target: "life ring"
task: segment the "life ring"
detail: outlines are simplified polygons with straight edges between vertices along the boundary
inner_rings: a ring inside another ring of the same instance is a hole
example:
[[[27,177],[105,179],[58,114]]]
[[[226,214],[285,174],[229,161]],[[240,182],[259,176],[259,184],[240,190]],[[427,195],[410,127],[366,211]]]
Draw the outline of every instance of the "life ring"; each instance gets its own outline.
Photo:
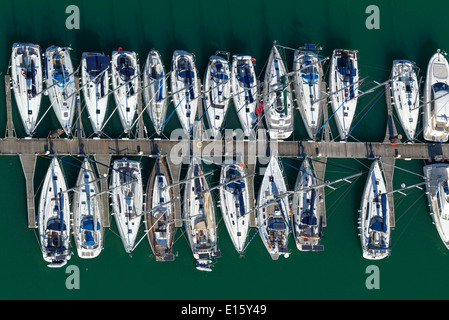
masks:
[[[118,50],[118,52],[121,52],[123,50],[122,47],[119,47]]]
[[[200,148],[202,147],[202,143],[200,140],[197,144],[197,147]]]
[[[252,63],[256,63],[256,59],[255,58],[251,58]]]

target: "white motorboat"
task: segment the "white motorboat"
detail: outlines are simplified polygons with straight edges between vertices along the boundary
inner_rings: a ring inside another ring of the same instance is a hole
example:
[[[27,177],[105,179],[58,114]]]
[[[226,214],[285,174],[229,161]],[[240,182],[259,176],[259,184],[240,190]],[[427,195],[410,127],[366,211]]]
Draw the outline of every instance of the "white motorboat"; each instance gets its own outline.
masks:
[[[417,68],[415,63],[407,60],[394,60],[392,70],[390,84],[391,94],[396,112],[407,137],[410,141],[414,141],[420,112],[419,107],[419,83],[417,77]]]
[[[100,190],[96,176],[88,159],[84,158],[77,180],[77,187],[74,194],[73,209],[73,229],[78,256],[81,258],[93,258],[98,256],[101,252],[103,248],[103,210],[104,210],[100,196]]]
[[[323,246],[318,244],[322,238],[323,218],[324,214],[323,197],[323,189],[318,187],[318,181],[309,158],[305,158],[299,171],[295,186],[295,192],[293,197],[291,221],[292,225],[292,231],[298,250],[303,251],[323,251]]]
[[[137,111],[139,84],[140,81],[139,76],[139,65],[137,59],[137,54],[134,52],[118,50],[120,51],[112,51],[111,67],[112,73],[112,89],[113,87],[115,101],[122,125],[125,133],[128,133],[131,129],[135,115],[136,115]]]
[[[193,128],[197,113],[198,107],[198,103],[200,103],[200,87],[198,73],[196,68],[194,56],[192,54],[182,50],[176,50],[173,55],[171,70],[171,89],[173,97],[173,103],[182,127],[186,135],[190,136],[193,132]]]
[[[250,136],[253,129],[256,124],[258,118],[256,114],[256,108],[259,100],[258,93],[258,85],[253,63],[253,57],[246,55],[234,55],[231,72],[231,87],[234,105],[245,135]]]
[[[164,160],[162,157],[158,157],[154,166],[147,186],[145,224],[149,242],[157,261],[174,261],[174,254],[172,253],[175,230],[174,217],[174,205],[171,201],[175,199],[173,191],[171,187],[172,181]]]
[[[449,189],[448,185],[449,173],[449,163],[434,163],[423,167],[425,179],[427,180],[426,186],[426,190],[430,211],[431,217],[441,239],[448,250],[449,248]]]
[[[424,103],[423,104],[424,113],[423,117],[424,135],[424,140],[435,142],[447,142],[449,133],[449,65],[444,55],[438,50],[431,58],[428,65],[427,74],[423,96]]]
[[[184,201],[184,216],[188,238],[194,258],[198,260],[206,260],[220,256],[220,252],[217,248],[217,235],[215,214],[213,202],[206,178],[203,174],[199,160],[193,157],[190,164],[186,178]]]
[[[288,79],[286,67],[275,43],[273,46],[269,56],[264,79],[263,102],[266,122],[269,133],[271,139],[287,139],[293,133],[294,125],[293,103],[292,98],[290,80]]]
[[[277,260],[281,254],[286,258],[289,256],[288,249],[288,238],[290,230],[289,221],[290,208],[287,193],[287,187],[277,158],[272,156],[267,167],[259,190],[257,206],[257,224],[261,238],[268,252],[271,256],[273,260]]]
[[[229,103],[231,94],[231,86],[230,77],[231,77],[229,61],[219,55],[215,55],[210,57],[204,78],[204,98],[203,100],[204,108],[209,125],[210,135],[215,138],[220,138],[222,134],[220,134]]]
[[[55,268],[64,266],[71,257],[70,242],[70,211],[69,196],[67,192],[67,188],[64,176],[58,160],[55,156],[52,160],[43,182],[39,203],[38,218],[39,235],[41,248],[44,260],[50,263],[49,267]]]
[[[386,186],[382,171],[378,160],[375,160],[372,164],[369,172],[363,193],[359,213],[359,223],[361,244],[364,258],[372,260],[378,260],[390,256],[390,208],[388,201]]]
[[[332,108],[339,133],[340,139],[344,140],[347,139],[349,134],[357,106],[359,82],[359,75],[357,51],[336,49],[333,52],[329,74],[329,85],[330,97]]]
[[[108,105],[110,58],[101,53],[86,52],[82,54],[81,69],[82,88],[87,110],[92,127],[95,134],[100,135],[102,130]]]
[[[249,200],[249,187],[246,170],[243,165],[239,165],[233,161],[225,161],[222,166],[220,181],[221,186],[219,191],[220,195],[220,207],[225,224],[235,248],[239,254],[243,254],[244,247],[248,236],[250,211],[252,210]]]
[[[11,64],[11,76],[12,86],[16,102],[24,127],[26,134],[30,136],[33,135],[37,121],[41,102],[41,95],[43,87],[42,70],[42,66],[39,45],[28,43],[14,43],[12,47]]]
[[[143,97],[146,109],[158,135],[162,135],[163,126],[166,119],[166,115],[168,102],[167,95],[167,76],[159,52],[153,48],[149,53],[144,67],[143,78]]]
[[[71,134],[71,126],[73,121],[76,105],[77,94],[73,67],[70,56],[70,48],[65,48],[56,46],[52,46],[47,49],[45,54],[46,68],[46,85],[48,94],[55,113],[63,129],[69,137]]]
[[[294,76],[293,77],[293,83],[299,111],[303,120],[307,132],[310,138],[314,139],[316,134],[320,127],[321,123],[323,108],[326,107],[326,99],[323,99],[325,93],[323,89],[323,76],[322,59],[318,56],[315,44],[306,44],[305,47],[296,50],[294,54],[293,67]]]
[[[126,252],[130,253],[133,251],[136,238],[138,233],[143,212],[143,194],[140,162],[129,160],[126,158],[114,161],[110,188],[112,193],[111,197],[112,201],[112,211]]]

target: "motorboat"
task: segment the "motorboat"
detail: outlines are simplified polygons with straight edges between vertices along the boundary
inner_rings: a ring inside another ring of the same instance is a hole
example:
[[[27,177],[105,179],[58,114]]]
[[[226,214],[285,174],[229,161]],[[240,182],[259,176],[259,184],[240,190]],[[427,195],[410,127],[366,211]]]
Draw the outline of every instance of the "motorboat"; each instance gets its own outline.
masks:
[[[229,61],[220,55],[215,55],[210,57],[209,62],[204,77],[204,97],[203,102],[204,106],[203,110],[205,110],[211,136],[215,138],[221,138],[221,132],[224,119],[228,108],[231,95],[231,86],[230,77],[231,77]]]
[[[66,134],[70,137],[72,130],[71,128],[75,112],[77,95],[77,91],[75,82],[74,71],[70,56],[70,48],[51,46],[46,51],[45,55],[46,67],[45,77],[47,91],[56,116]]]
[[[448,250],[449,248],[449,189],[448,185],[449,173],[449,163],[435,163],[424,166],[423,170],[426,182],[426,190],[430,211],[431,217],[441,239]]]
[[[143,98],[145,105],[145,107],[158,135],[162,135],[163,126],[166,120],[166,116],[168,103],[167,94],[167,75],[165,72],[164,66],[161,59],[160,53],[153,48],[148,54],[142,78],[143,84]]]
[[[359,222],[361,246],[363,253],[363,258],[371,260],[377,260],[385,258],[390,255],[390,207],[388,201],[386,186],[382,171],[378,160],[375,160],[372,164],[369,172],[362,196],[361,204],[359,212]]]
[[[38,213],[38,223],[40,244],[44,261],[50,262],[49,267],[54,268],[63,267],[71,257],[70,240],[70,211],[69,196],[67,192],[67,188],[64,176],[58,158],[54,157],[47,172],[42,185]]]
[[[317,132],[320,128],[322,117],[323,109],[326,105],[327,101],[324,97],[325,93],[323,89],[323,68],[322,66],[323,60],[317,53],[318,50],[314,44],[307,44],[294,52],[293,67],[293,84],[299,111],[303,120],[308,135],[311,139],[315,139]]]
[[[137,53],[129,51],[124,51],[120,49],[119,51],[113,51],[111,61],[112,85],[115,101],[121,122],[125,133],[128,133],[132,127],[134,118],[137,112],[139,85],[140,80],[139,77],[139,67],[137,59]]]
[[[239,54],[233,56],[233,59],[231,71],[231,88],[234,105],[245,135],[249,137],[257,122],[258,118],[256,114],[256,107],[258,107],[259,100],[258,93],[258,85],[253,63],[255,59],[248,55]]]
[[[24,127],[26,134],[29,136],[33,135],[37,122],[41,101],[41,95],[43,91],[42,66],[39,45],[28,43],[14,43],[12,47],[11,64],[11,76],[12,86],[16,102]]]
[[[417,77],[417,67],[415,63],[407,60],[394,60],[391,74],[390,87],[392,100],[397,114],[408,140],[413,141],[417,138],[415,136],[419,117],[420,110],[419,91],[419,83]]]
[[[198,109],[198,103],[200,103],[200,88],[199,79],[194,57],[192,54],[182,50],[175,50],[173,56],[171,70],[171,89],[173,97],[173,103],[182,127],[186,135],[189,136],[193,133],[193,129]]]
[[[126,253],[132,253],[136,239],[138,233],[143,212],[143,194],[140,162],[135,161],[124,158],[114,161],[110,188],[112,193],[111,198],[112,206],[112,210]]]
[[[289,256],[288,247],[288,238],[290,231],[289,220],[290,208],[287,193],[287,187],[277,157],[272,156],[266,170],[259,190],[257,206],[257,225],[261,239],[272,259],[277,260],[281,254],[286,258]]]
[[[217,235],[215,214],[213,201],[209,187],[206,179],[201,168],[200,161],[196,157],[192,157],[187,174],[186,179],[184,199],[184,215],[186,231],[194,258],[198,260],[207,260],[220,257],[220,252],[217,246]]]
[[[104,210],[100,196],[100,190],[96,176],[88,158],[84,158],[77,180],[74,194],[73,209],[73,230],[78,256],[81,258],[95,258],[100,254],[103,248],[103,220]]]
[[[447,142],[449,133],[449,65],[446,58],[439,49],[431,58],[428,65],[427,74],[423,96],[423,106],[424,112],[423,116],[424,138],[425,140],[433,142]]]
[[[351,129],[351,125],[355,114],[359,92],[359,75],[357,51],[337,49],[333,51],[333,52],[329,74],[329,84],[330,98],[332,109],[339,132],[340,139],[345,140],[347,139]]]
[[[252,208],[249,199],[249,187],[246,170],[244,164],[238,164],[234,161],[225,161],[222,166],[220,180],[220,187],[219,191],[220,197],[220,207],[225,225],[236,250],[241,255],[244,251],[249,229],[249,218]]]
[[[100,135],[102,131],[107,110],[109,93],[109,80],[110,58],[102,53],[86,52],[82,53],[81,70],[81,74],[82,88],[87,110],[92,127],[95,134]]]
[[[323,251],[324,247],[319,244],[322,237],[324,210],[323,188],[319,187],[318,179],[313,169],[310,158],[306,157],[304,160],[299,171],[295,186],[292,204],[292,213],[291,218],[293,238],[295,238],[297,249],[301,251]]]
[[[271,139],[280,140],[289,138],[293,132],[294,126],[294,122],[293,105],[291,85],[287,73],[285,65],[275,43],[272,48],[269,56],[264,79],[263,98],[263,105],[267,127]]]
[[[174,261],[174,254],[172,253],[175,230],[174,217],[174,206],[172,200],[175,199],[171,186],[172,180],[167,168],[165,161],[162,157],[158,157],[155,163],[148,182],[146,194],[146,202],[145,225],[148,239],[154,255],[157,261]]]

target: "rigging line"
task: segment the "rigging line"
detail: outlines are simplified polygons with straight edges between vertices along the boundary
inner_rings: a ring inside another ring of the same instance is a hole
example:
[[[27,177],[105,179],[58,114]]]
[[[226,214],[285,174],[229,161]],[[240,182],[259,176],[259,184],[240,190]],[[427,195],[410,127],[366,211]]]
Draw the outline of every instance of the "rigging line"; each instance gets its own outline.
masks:
[[[303,170],[299,169],[296,167],[290,164],[279,158],[279,159],[282,163],[287,165],[292,168],[296,169],[296,170],[308,175],[312,177],[313,178],[317,178],[315,179],[320,180],[324,182],[326,181],[324,180],[319,178]],[[306,160],[307,159],[303,160],[306,161]]]
[[[425,179],[427,179],[427,177],[423,175],[418,174],[414,172],[410,171],[406,169],[401,168],[397,166],[387,163],[382,161],[382,165],[385,165],[392,166],[396,169],[398,169],[411,174],[421,177]]]
[[[180,100],[178,104],[167,118],[163,124],[161,128],[162,132],[164,129],[166,124],[170,119],[175,112],[176,110],[184,99],[186,98],[187,94],[187,92],[181,100]],[[195,102],[198,103],[198,100]],[[190,89],[189,90],[190,92]]]

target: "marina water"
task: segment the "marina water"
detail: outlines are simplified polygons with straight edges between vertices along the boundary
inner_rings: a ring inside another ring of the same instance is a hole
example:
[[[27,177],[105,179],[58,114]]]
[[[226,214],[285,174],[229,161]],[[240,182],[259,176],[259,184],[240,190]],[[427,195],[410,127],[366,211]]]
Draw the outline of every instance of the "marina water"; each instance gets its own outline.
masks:
[[[361,194],[371,161],[367,159],[329,159],[325,179],[332,180],[352,174],[355,169],[366,172],[351,184],[341,182],[336,190],[326,189],[327,226],[323,232],[324,252],[298,252],[290,236],[290,258],[273,261],[266,251],[258,235],[253,238],[243,258],[237,255],[218,209],[217,213],[219,244],[222,255],[210,273],[196,271],[184,228],[178,228],[175,237],[174,252],[178,254],[174,262],[157,263],[145,238],[130,256],[124,252],[113,218],[105,234],[105,248],[98,258],[84,261],[73,254],[67,268],[47,269],[38,244],[37,230],[27,228],[25,181],[18,156],[0,156],[0,198],[1,208],[0,239],[0,299],[447,299],[449,252],[443,245],[431,220],[424,191],[415,188],[407,191],[408,196],[395,194],[396,227],[392,232],[392,253],[389,258],[376,262],[363,260],[357,228],[357,220]],[[438,48],[449,50],[446,15],[449,9],[448,1],[378,1],[379,15],[379,29],[368,29],[366,8],[372,2],[349,0],[345,1],[319,0],[309,2],[294,0],[264,1],[177,1],[117,1],[113,0],[79,1],[56,0],[20,1],[3,1],[0,11],[0,70],[6,74],[13,42],[31,42],[39,44],[43,50],[53,44],[72,47],[71,58],[76,69],[84,51],[110,53],[119,47],[139,53],[141,66],[150,48],[158,49],[168,71],[174,49],[182,49],[195,54],[201,79],[210,55],[219,50],[248,54],[256,58],[256,73],[261,76],[274,39],[284,47],[295,48],[314,42],[323,48],[322,54],[329,57],[335,48],[358,49],[361,78],[368,77],[360,89],[364,91],[374,85],[373,81],[383,82],[389,78],[393,59],[414,60],[421,69],[419,76],[424,77],[428,61]],[[384,141],[387,111],[384,97],[369,109],[382,89],[359,98],[354,124],[369,110],[350,135],[361,141]],[[69,187],[74,186],[82,158],[63,157],[63,167]],[[46,137],[50,131],[59,128],[55,114],[50,110],[36,131],[36,137]],[[420,182],[423,178],[400,170],[395,170],[393,189]],[[42,180],[50,162],[50,158],[39,155],[35,174],[36,206]],[[290,165],[284,165],[289,188],[293,188],[301,159],[281,159]],[[116,112],[105,127],[105,135],[115,138],[123,136],[119,118]],[[79,9],[80,29],[67,29],[66,20],[70,15],[65,9],[74,3]],[[396,166],[421,175],[423,161],[397,159]],[[291,139],[300,140],[307,136],[299,112],[295,109],[295,132]],[[372,265],[379,269],[379,289],[370,289],[365,285]],[[72,272],[69,266],[75,266],[79,272],[79,289],[70,289],[67,282]],[[5,137],[6,119],[5,98],[0,100],[0,136]],[[148,178],[155,160],[142,156],[144,185]],[[231,104],[225,121],[229,128],[239,128],[239,123]],[[25,135],[13,100],[13,118],[17,136]],[[164,132],[168,137],[171,130],[181,127],[175,114],[167,124]],[[85,109],[81,118],[88,138],[92,133]],[[293,51],[286,48],[283,53],[290,71],[292,67]],[[145,114],[144,119],[149,136],[156,137],[149,117]],[[42,98],[41,116],[50,104],[48,96]],[[208,179],[212,186],[218,183],[218,170]],[[255,178],[256,193],[263,177],[258,174]],[[220,169],[212,164],[205,164],[205,171]],[[111,96],[108,113],[116,107]],[[331,131],[337,133],[335,123],[331,119]],[[249,240],[257,231],[252,228]],[[217,201],[218,189],[212,195]],[[170,104],[168,114],[174,110]],[[4,98],[3,84],[0,90]]]

